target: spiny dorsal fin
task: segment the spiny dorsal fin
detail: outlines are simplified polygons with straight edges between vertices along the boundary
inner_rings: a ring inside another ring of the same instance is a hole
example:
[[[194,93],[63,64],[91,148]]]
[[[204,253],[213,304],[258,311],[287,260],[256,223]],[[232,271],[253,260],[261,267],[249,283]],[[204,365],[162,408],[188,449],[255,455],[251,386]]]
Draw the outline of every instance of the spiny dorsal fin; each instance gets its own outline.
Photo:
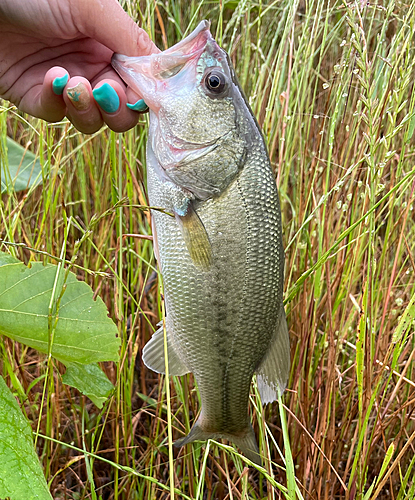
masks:
[[[212,250],[210,241],[207,233],[202,221],[193,207],[193,203],[190,201],[183,216],[175,211],[175,216],[178,223],[191,258],[195,265],[205,270],[209,269],[212,257]]]

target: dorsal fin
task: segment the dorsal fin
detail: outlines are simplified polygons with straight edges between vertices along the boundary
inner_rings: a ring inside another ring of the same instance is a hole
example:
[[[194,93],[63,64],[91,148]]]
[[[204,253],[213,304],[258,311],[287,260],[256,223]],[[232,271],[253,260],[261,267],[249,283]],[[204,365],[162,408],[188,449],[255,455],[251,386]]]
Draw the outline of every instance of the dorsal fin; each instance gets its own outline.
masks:
[[[274,335],[272,343],[266,355],[257,371],[257,383],[262,403],[266,404],[278,399],[278,390],[282,395],[287,384],[290,370],[290,350],[289,335],[284,308],[282,304],[277,325]]]

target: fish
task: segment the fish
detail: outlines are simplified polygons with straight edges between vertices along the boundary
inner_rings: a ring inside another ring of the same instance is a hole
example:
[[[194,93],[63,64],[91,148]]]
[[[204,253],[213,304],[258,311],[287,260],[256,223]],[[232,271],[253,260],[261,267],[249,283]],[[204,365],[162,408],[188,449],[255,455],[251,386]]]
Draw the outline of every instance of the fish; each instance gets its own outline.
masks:
[[[249,460],[258,465],[263,464],[249,414],[249,400],[252,377],[256,374],[257,385],[263,405],[272,402],[285,390],[290,372],[290,341],[283,301],[284,259],[280,202],[263,135],[238,81],[228,54],[216,42],[210,32],[210,22],[202,21],[187,37],[165,51],[146,56],[130,57],[120,54],[113,54],[112,65],[127,85],[143,98],[149,109],[149,133],[146,153],[148,198],[151,207],[163,207],[163,211],[151,210],[154,250],[163,279],[166,314],[166,331],[169,375],[180,376],[193,372],[201,397],[201,410],[188,435],[175,442],[175,446],[211,439],[225,439],[235,444]],[[158,373],[165,374],[164,332],[161,326],[144,347],[142,356],[145,366]]]

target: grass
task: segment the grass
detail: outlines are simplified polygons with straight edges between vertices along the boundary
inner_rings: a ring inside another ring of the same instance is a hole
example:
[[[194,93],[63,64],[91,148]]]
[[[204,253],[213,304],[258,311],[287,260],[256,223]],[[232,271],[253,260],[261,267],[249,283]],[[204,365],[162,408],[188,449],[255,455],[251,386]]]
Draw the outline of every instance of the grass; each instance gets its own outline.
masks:
[[[146,117],[135,130],[120,135],[104,130],[92,136],[81,135],[67,121],[52,125],[22,115],[6,101],[0,109],[0,137],[7,134],[39,154],[44,172],[43,187],[0,198],[0,246],[26,262],[33,260],[57,262],[62,253],[76,264],[75,272],[104,299],[122,337],[121,363],[107,363],[104,369],[117,388],[102,410],[61,382],[59,364],[3,337],[0,366],[7,383],[20,397],[22,406],[37,433],[37,450],[55,499],[144,499],[165,498],[218,499],[415,499],[415,386],[414,377],[415,261],[414,199],[415,185],[414,1],[354,2],[308,0],[176,2],[125,2],[126,10],[144,25],[161,47],[175,43],[203,18],[210,18],[214,35],[228,51],[265,136],[280,191],[286,253],[286,306],[292,346],[292,367],[289,386],[281,401],[262,409],[254,384],[252,390],[252,418],[262,454],[269,458],[263,473],[251,468],[226,444],[212,442],[186,447],[179,453],[169,450],[169,421],[174,440],[188,431],[201,404],[192,375],[168,381],[144,368],[139,354],[163,314],[157,282],[151,281],[155,265],[151,241],[129,235],[150,235],[149,214],[139,208],[146,204],[145,173]]]

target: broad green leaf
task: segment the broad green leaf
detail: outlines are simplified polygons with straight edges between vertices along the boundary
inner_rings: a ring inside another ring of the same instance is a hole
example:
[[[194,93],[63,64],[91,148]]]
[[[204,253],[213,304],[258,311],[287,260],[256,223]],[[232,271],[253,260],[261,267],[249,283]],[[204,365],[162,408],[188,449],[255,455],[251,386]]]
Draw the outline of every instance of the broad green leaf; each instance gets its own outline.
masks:
[[[77,389],[92,400],[95,405],[99,408],[101,408],[108,397],[114,386],[111,383],[98,365],[94,364],[86,365],[72,363],[68,365],[66,372],[62,378],[64,383]]]
[[[14,500],[51,500],[52,496],[49,491],[37,456],[34,449],[31,429],[27,420],[22,413],[16,400],[6,385],[2,377],[0,375],[0,498],[4,499],[8,497]]]
[[[7,253],[3,252],[0,252],[0,266],[6,265],[7,264],[11,264],[20,263],[20,261],[11,255]]]
[[[21,191],[29,188],[35,183],[37,185],[42,183],[41,166],[40,162],[32,152],[26,149],[10,138],[6,136],[7,155],[7,159],[8,166],[1,164],[1,192]]]
[[[51,350],[52,355],[66,364],[73,362],[88,364],[104,361],[117,361],[120,339],[116,337],[118,329],[107,315],[107,309],[99,296],[94,302],[92,289],[85,283],[78,281],[74,274],[70,272],[59,304],[58,317]],[[50,334],[48,323],[49,307],[58,267],[50,264],[33,263],[31,269],[20,263],[13,263],[0,267],[0,333],[47,354]],[[54,298],[58,298],[63,286],[64,273],[62,272],[57,282]]]

